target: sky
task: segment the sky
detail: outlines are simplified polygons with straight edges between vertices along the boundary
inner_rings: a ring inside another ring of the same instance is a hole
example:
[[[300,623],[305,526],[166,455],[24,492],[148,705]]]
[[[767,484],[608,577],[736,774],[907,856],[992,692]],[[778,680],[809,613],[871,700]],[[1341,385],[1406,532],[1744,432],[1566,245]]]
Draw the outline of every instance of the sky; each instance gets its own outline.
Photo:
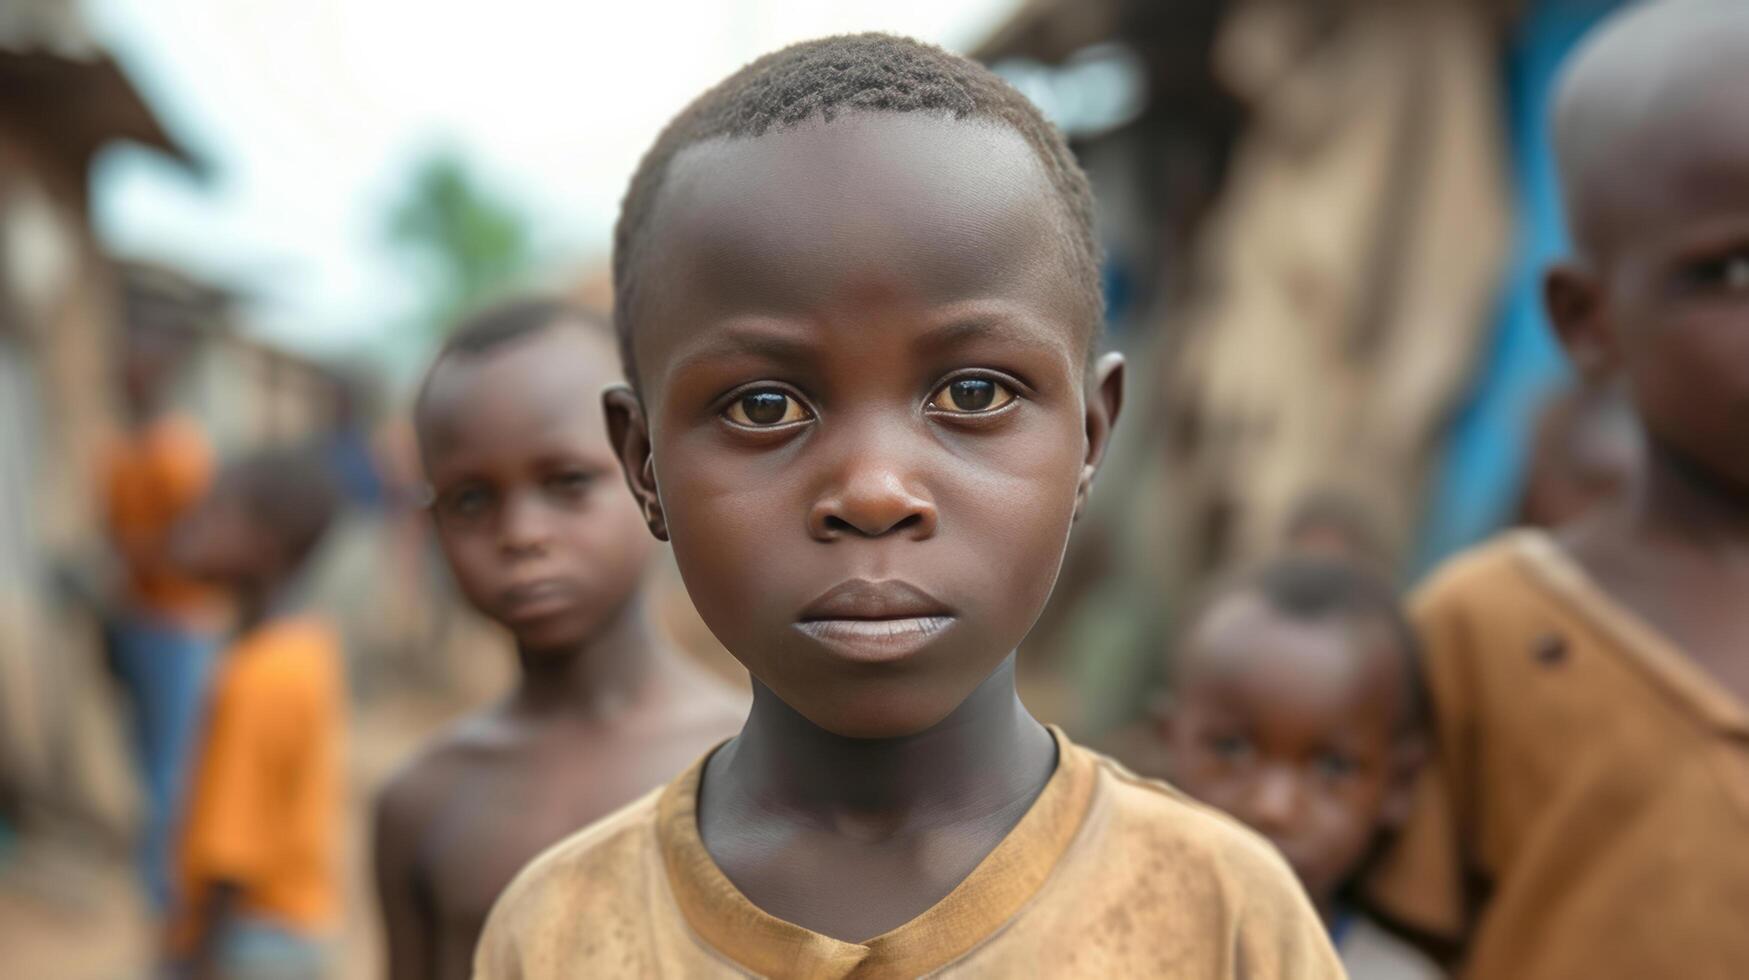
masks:
[[[691,98],[751,58],[795,40],[854,30],[889,29],[962,50],[978,42],[1018,6],[1018,0],[682,0],[496,0],[491,4],[442,0],[87,0],[86,17],[173,134],[208,165],[205,178],[194,178],[158,154],[124,145],[100,159],[93,187],[97,233],[116,254],[173,263],[243,292],[251,328],[285,346],[332,354],[375,344],[417,307],[416,281],[385,245],[385,216],[414,163],[438,147],[457,147],[494,190],[532,218],[537,243],[559,268],[605,259],[618,201],[636,161],[664,123]]]

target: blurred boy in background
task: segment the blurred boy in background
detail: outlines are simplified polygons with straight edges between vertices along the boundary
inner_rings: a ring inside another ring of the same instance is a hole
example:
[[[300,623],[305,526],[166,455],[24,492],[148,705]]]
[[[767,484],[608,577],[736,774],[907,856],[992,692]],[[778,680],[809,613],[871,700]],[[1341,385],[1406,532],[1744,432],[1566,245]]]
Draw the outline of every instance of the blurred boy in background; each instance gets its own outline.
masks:
[[[1293,868],[1328,927],[1344,966],[1355,980],[1416,980],[1440,975],[1429,960],[1361,915],[1351,903],[1350,889],[1382,843],[1406,818],[1415,777],[1425,756],[1426,711],[1414,660],[1415,641],[1389,585],[1359,565],[1328,557],[1300,556],[1278,560],[1224,590],[1195,618],[1173,665],[1171,695],[1160,703],[1159,728],[1173,782],[1186,792],[1241,819],[1276,844]]]
[[[1575,255],[1547,276],[1547,305],[1564,347],[1588,384],[1622,380],[1646,443],[1645,459],[1626,498],[1556,532],[1515,532],[1453,560],[1422,588],[1414,604],[1437,721],[1435,773],[1370,894],[1390,917],[1462,948],[1465,976],[1541,980],[1677,977],[1705,980],[1743,977],[1749,962],[1749,847],[1749,524],[1749,99],[1749,6],[1737,0],[1670,0],[1636,7],[1601,29],[1569,68],[1558,102],[1554,131]]]
[[[430,369],[414,409],[421,453],[432,491],[432,517],[454,576],[473,606],[513,635],[522,674],[507,698],[438,737],[385,788],[378,803],[375,859],[393,978],[467,977],[478,936],[494,900],[520,869],[548,846],[662,783],[736,730],[745,710],[730,690],[669,648],[655,633],[645,607],[644,588],[654,548],[635,502],[621,482],[602,416],[599,391],[619,378],[612,330],[590,313],[535,299],[486,310],[460,325]]]
[[[339,496],[319,454],[274,450],[250,456],[224,469],[211,493],[178,531],[177,550],[189,567],[229,591],[239,612],[239,632],[217,664],[181,839],[182,893],[170,941],[173,958],[186,975],[234,978],[315,978],[327,972],[329,934],[339,923],[338,851],[343,771],[344,686],[341,653],[333,630],[297,609],[298,577],[335,515]]]
[[[160,913],[172,905],[173,833],[177,809],[183,798],[220,615],[215,592],[176,566],[170,551],[171,531],[209,488],[214,464],[211,448],[198,423],[169,409],[168,391],[189,350],[188,326],[169,321],[170,313],[143,297],[130,296],[121,357],[122,383],[129,428],[104,459],[102,482],[108,531],[121,566],[122,584],[105,628],[111,664],[131,701],[135,748],[145,788],[144,826],[140,843],[140,862],[147,893]]]

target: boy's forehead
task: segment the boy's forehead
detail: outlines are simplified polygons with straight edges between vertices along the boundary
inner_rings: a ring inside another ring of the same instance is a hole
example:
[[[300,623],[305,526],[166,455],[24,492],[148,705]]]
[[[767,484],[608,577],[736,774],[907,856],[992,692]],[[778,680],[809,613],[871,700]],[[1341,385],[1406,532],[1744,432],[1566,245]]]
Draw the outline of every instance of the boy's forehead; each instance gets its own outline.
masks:
[[[1035,151],[1017,132],[991,122],[958,120],[920,113],[858,112],[750,138],[715,140],[691,146],[672,161],[652,220],[642,277],[654,284],[637,313],[638,363],[650,367],[646,348],[668,346],[674,331],[694,329],[702,320],[744,312],[801,313],[888,298],[927,306],[996,294],[1033,306],[1040,317],[1085,331],[1063,207]]]
[[[451,353],[435,367],[419,411],[420,437],[427,450],[448,448],[463,440],[492,440],[513,434],[505,429],[582,420],[592,433],[601,429],[600,392],[606,386],[619,380],[613,342],[593,327],[554,325],[478,353]]]
[[[1394,674],[1394,669],[1381,671],[1394,652],[1384,625],[1351,616],[1335,615],[1312,620],[1289,616],[1275,609],[1259,595],[1235,592],[1216,601],[1193,629],[1179,654],[1176,674],[1187,695],[1222,684],[1309,689],[1328,688],[1326,692],[1376,693],[1392,689],[1366,682],[1381,673]]]
[[[1556,133],[1576,232],[1589,244],[1656,236],[1666,228],[1710,219],[1722,212],[1744,212],[1749,202],[1749,100],[1742,96],[1749,88],[1749,5],[1728,9],[1717,3],[1679,1],[1650,5],[1607,30],[1570,68],[1557,108]]]

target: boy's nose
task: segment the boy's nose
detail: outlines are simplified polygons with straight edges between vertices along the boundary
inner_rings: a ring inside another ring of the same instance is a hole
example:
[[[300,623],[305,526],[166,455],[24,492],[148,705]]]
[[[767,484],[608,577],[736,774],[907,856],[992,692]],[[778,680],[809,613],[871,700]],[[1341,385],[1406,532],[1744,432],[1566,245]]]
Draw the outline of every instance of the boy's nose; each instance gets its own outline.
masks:
[[[500,526],[499,541],[501,549],[508,554],[516,555],[542,552],[549,542],[551,535],[550,523],[543,507],[528,494],[514,494],[505,500]]]
[[[1301,781],[1290,766],[1272,766],[1265,770],[1257,780],[1249,801],[1250,821],[1254,828],[1265,833],[1272,833],[1290,828],[1298,818],[1302,799]]]
[[[846,536],[875,537],[898,533],[919,541],[934,535],[937,522],[936,506],[927,495],[912,489],[895,468],[865,460],[861,465],[853,464],[843,480],[816,501],[809,514],[809,531],[816,540],[827,541]]]

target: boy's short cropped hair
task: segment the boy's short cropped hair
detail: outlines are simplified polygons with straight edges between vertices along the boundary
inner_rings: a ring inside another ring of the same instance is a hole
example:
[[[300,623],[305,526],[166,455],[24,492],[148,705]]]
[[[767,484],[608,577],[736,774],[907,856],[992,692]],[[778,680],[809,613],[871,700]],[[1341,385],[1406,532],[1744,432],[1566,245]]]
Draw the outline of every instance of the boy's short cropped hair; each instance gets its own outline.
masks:
[[[1399,594],[1386,579],[1354,561],[1314,555],[1292,555],[1271,561],[1228,584],[1217,595],[1255,594],[1272,610],[1289,619],[1307,622],[1346,620],[1372,623],[1386,628],[1401,663],[1406,686],[1402,723],[1409,730],[1425,725],[1428,713],[1420,668],[1419,645],[1415,631],[1406,618]]]
[[[505,346],[561,323],[572,324],[609,333],[612,327],[600,313],[586,306],[553,296],[534,296],[502,301],[484,306],[468,314],[457,322],[427,369],[414,400],[414,417],[416,424],[421,419],[431,380],[445,363],[457,357],[475,357],[495,352]]]
[[[221,478],[237,495],[245,511],[264,527],[271,528],[284,544],[291,564],[300,566],[315,550],[337,515],[342,501],[337,482],[322,454],[306,448],[269,448],[252,454],[231,465]]]
[[[631,338],[640,290],[638,271],[643,248],[668,166],[685,148],[711,140],[755,137],[817,118],[829,122],[838,114],[862,111],[942,113],[958,120],[986,120],[1014,129],[1033,149],[1062,205],[1062,235],[1097,338],[1102,305],[1098,281],[1099,255],[1094,233],[1093,200],[1088,181],[1059,131],[1021,94],[984,65],[934,46],[888,34],[868,33],[832,37],[796,44],[755,60],[694,100],[665,128],[637,167],[622,204],[613,249],[614,321],[627,380],[637,386]]]
[[[478,355],[490,352],[502,346],[563,321],[608,329],[602,317],[594,310],[558,297],[536,296],[503,301],[478,309],[460,320],[446,339],[435,360],[440,361],[452,354]]]

